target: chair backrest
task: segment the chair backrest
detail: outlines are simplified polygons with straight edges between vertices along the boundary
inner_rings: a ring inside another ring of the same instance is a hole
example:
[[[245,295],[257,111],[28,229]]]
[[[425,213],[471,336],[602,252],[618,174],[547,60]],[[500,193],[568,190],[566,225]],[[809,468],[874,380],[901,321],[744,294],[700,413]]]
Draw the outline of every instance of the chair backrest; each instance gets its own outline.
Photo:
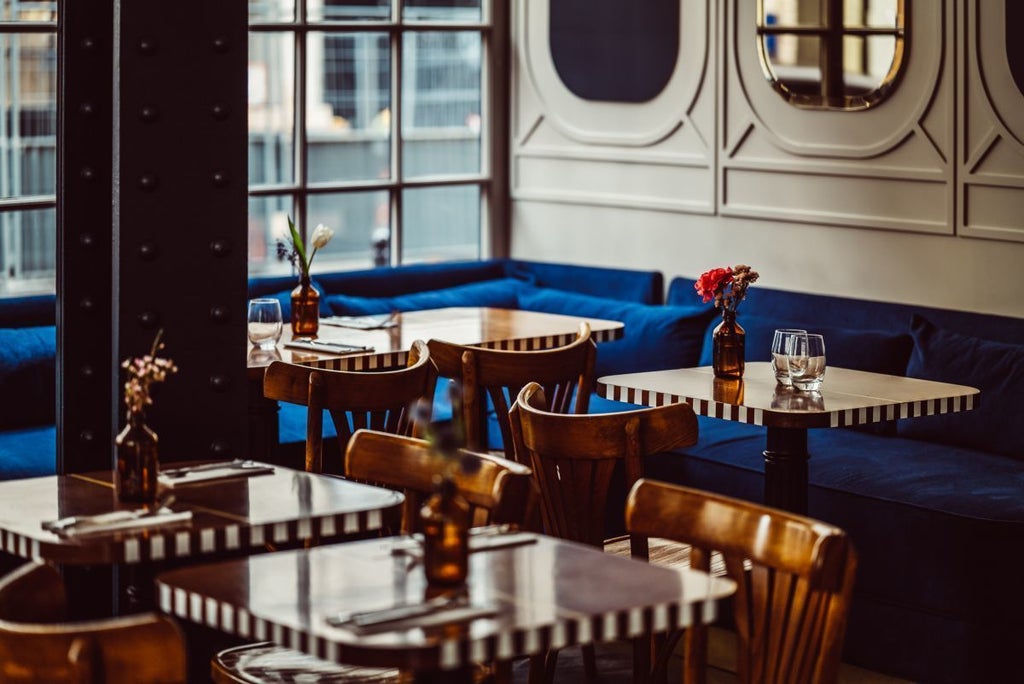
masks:
[[[462,415],[468,449],[487,451],[487,415],[489,398],[496,412],[506,458],[516,459],[507,413],[519,392],[530,381],[542,384],[549,402],[546,408],[561,413],[587,413],[591,392],[593,388],[596,347],[590,336],[590,326],[582,321],[575,341],[563,347],[536,351],[513,351],[464,346],[437,340],[429,340],[431,358],[440,376],[457,380],[462,384]]]
[[[419,510],[423,503],[436,489],[435,477],[451,466],[450,458],[435,453],[425,440],[368,430],[358,430],[349,442],[345,458],[345,474],[349,478],[402,490],[406,496],[403,518],[403,532],[418,532]],[[537,507],[531,472],[528,467],[496,456],[461,450],[460,459],[472,462],[471,474],[455,468],[453,478],[460,494],[470,505],[471,519],[474,525],[510,523],[525,528],[531,527],[532,519]]]
[[[692,544],[691,564],[706,571],[712,549],[722,553],[728,575],[739,587],[733,601],[738,643],[738,673],[742,682],[833,682],[836,678],[856,567],[856,553],[846,532],[813,519],[708,492],[643,479],[633,486],[626,503],[626,529],[638,534],[661,537]],[[688,628],[684,649],[684,682],[701,682],[706,658],[706,635],[704,627]]]
[[[62,583],[58,572],[47,565],[27,564],[0,580],[0,682],[88,682],[118,684],[122,682],[153,682],[166,683],[187,682],[187,664],[184,637],[175,623],[168,617],[152,613],[72,623],[62,622],[64,612]],[[39,607],[37,614],[32,611],[33,603]]]
[[[413,406],[421,399],[426,399],[429,407],[436,384],[436,372],[431,362],[429,349],[424,342],[416,340],[411,347],[406,368],[390,371],[347,371],[322,369],[275,361],[267,368],[264,379],[264,396],[269,399],[307,406],[306,471],[323,473],[323,410],[328,410],[335,425],[341,450],[338,455],[339,468],[346,444],[356,430],[365,428],[406,435],[415,433],[419,427],[413,419]]]
[[[694,444],[698,434],[697,418],[689,404],[682,403],[609,414],[569,415],[554,413],[545,409],[544,389],[536,383],[529,383],[519,394],[510,415],[515,445],[520,455],[517,461],[530,463],[540,490],[545,531],[555,536],[601,547],[604,542],[606,505],[613,471],[617,462],[624,462],[627,488],[643,475],[643,461],[646,456]],[[634,554],[646,557],[645,540],[634,545]]]

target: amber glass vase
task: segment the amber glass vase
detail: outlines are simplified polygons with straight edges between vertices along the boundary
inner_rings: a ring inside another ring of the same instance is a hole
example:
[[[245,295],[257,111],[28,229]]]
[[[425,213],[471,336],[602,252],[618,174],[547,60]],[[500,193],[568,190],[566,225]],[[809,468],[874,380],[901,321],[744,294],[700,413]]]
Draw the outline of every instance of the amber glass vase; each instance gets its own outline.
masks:
[[[314,336],[318,334],[319,320],[319,308],[320,294],[310,281],[308,275],[302,275],[299,284],[291,293],[291,325],[293,336]]]
[[[123,501],[150,503],[155,501],[157,493],[157,478],[159,466],[157,435],[145,423],[145,415],[140,411],[128,411],[128,423],[116,438],[117,466],[115,476],[115,486],[118,498]]]
[[[722,320],[713,331],[713,371],[716,378],[739,379],[743,376],[745,365],[745,331],[736,320],[736,311],[723,309]]]
[[[446,477],[438,484],[437,491],[424,504],[421,510],[421,521],[424,538],[424,570],[429,586],[459,588],[465,584],[468,573],[468,554],[469,510],[468,504],[458,493],[455,483]]]

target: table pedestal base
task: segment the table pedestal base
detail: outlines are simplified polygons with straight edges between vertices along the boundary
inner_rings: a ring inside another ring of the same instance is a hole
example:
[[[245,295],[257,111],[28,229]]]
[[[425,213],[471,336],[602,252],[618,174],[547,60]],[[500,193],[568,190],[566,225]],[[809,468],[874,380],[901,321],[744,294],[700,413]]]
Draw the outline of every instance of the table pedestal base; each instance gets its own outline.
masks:
[[[765,461],[765,501],[766,505],[803,515],[807,512],[808,455],[807,446],[807,430],[802,428],[768,427],[766,448],[763,453]]]

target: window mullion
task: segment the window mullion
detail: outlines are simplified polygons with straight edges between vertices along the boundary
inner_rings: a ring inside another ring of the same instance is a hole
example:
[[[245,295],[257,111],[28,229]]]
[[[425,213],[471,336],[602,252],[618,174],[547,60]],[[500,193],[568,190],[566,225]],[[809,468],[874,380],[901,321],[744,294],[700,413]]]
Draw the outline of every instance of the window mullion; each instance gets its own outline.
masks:
[[[396,183],[390,193],[391,230],[390,249],[390,264],[396,265],[401,263],[402,247],[404,235],[403,217],[402,213],[404,180],[403,157],[404,141],[402,136],[403,104],[403,94],[402,90],[405,28],[403,9],[401,0],[392,0],[392,15],[396,20],[398,29],[389,34],[391,58],[392,62],[391,95],[392,114],[390,123],[392,140],[391,151],[392,180]]]
[[[820,48],[821,52],[820,62],[822,77],[821,87],[823,100],[830,104],[841,104],[844,98],[845,90],[843,71],[843,16],[844,0],[826,0],[825,15],[825,23],[828,31]]]
[[[295,93],[294,138],[295,192],[292,203],[295,214],[295,224],[300,232],[304,243],[308,242],[307,218],[308,214],[306,188],[308,181],[308,134],[306,129],[307,81],[307,43],[308,39],[307,6],[306,0],[296,0],[296,27],[294,35],[295,53]]]

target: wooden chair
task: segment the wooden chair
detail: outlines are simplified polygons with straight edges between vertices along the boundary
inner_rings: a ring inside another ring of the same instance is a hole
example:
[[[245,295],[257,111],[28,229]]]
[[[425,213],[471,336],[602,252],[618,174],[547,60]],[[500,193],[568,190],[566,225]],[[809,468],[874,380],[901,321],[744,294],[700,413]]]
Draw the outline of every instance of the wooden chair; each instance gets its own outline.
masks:
[[[506,459],[516,459],[507,416],[518,392],[530,381],[540,383],[545,389],[549,402],[546,409],[562,413],[586,413],[589,407],[589,397],[593,388],[596,347],[590,336],[589,324],[582,322],[576,340],[563,347],[538,351],[509,351],[459,345],[437,340],[428,341],[431,357],[440,376],[457,380],[462,384],[462,412],[467,447],[479,451],[487,450],[487,415],[489,398],[497,415]]]
[[[645,456],[695,444],[698,433],[696,417],[689,404],[681,403],[609,414],[565,415],[548,411],[543,387],[530,382],[519,394],[510,414],[510,422],[519,462],[529,463],[539,486],[545,533],[602,548],[605,543],[605,524],[607,501],[613,472],[617,463],[624,463],[627,488],[642,477]],[[649,667],[650,642],[645,638],[634,643],[634,680],[642,681]],[[597,677],[593,647],[585,647],[583,651],[585,671],[590,680]],[[647,538],[636,537],[630,539],[631,555],[647,560]],[[552,651],[543,666],[546,680],[552,677],[557,655]],[[541,662],[535,659],[532,669],[540,669]]]
[[[799,515],[694,489],[641,479],[632,489],[626,503],[626,525],[632,533],[665,537],[691,544],[693,565],[707,570],[711,549],[723,553],[728,576],[738,584],[733,603],[738,642],[737,666],[740,681],[766,683],[835,682],[856,567],[856,555],[850,539],[842,530]],[[689,627],[684,638],[684,682],[703,682],[706,657],[706,626]]]
[[[419,503],[435,491],[434,477],[447,464],[422,440],[370,430],[358,430],[349,442],[345,458],[346,477],[383,485],[403,491],[407,497],[402,529],[417,531]],[[406,672],[335,664],[267,642],[228,649],[217,654],[212,661],[212,677],[217,684],[230,684],[262,682],[405,682]],[[461,456],[477,460],[480,467],[472,475],[458,474],[455,479],[459,492],[471,506],[474,524],[506,523],[523,526],[529,521],[536,504],[531,471],[528,467],[493,455],[467,452]],[[509,669],[503,668],[499,678],[506,682],[510,676]]]
[[[407,435],[415,433],[417,427],[412,415],[412,408],[420,398],[432,402],[437,378],[426,344],[418,340],[413,343],[406,368],[393,371],[346,371],[322,369],[276,361],[267,368],[264,379],[264,396],[269,399],[307,406],[305,469],[310,472],[324,472],[323,451],[323,410],[328,410],[335,425],[341,450],[340,457],[353,433],[363,428]]]
[[[0,583],[0,682],[88,682],[116,684],[132,682],[174,683],[187,681],[187,663],[184,639],[177,625],[168,617],[153,613],[89,621],[65,622],[65,594],[59,573],[49,566],[29,563],[9,573]]]

